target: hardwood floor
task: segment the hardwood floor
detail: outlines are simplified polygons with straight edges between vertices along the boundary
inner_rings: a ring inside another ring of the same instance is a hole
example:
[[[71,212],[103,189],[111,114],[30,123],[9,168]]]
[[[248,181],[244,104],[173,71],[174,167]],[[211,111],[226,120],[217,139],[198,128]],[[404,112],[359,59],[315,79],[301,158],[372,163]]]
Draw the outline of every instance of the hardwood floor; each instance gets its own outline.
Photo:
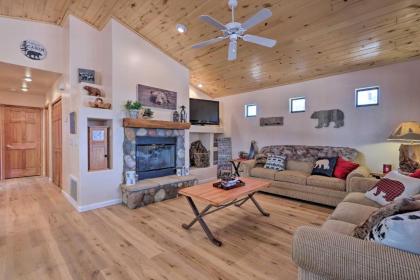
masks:
[[[220,248],[213,245],[207,240],[199,225],[195,225],[189,232],[181,228],[181,223],[192,220],[192,213],[183,197],[134,210],[119,205],[83,213],[79,213],[67,202],[58,189],[44,178],[38,177],[8,180],[0,183],[0,279],[172,279],[297,279],[297,269],[291,260],[291,244],[292,234],[298,226],[307,224],[320,225],[333,210],[323,207],[261,194],[255,196],[265,209],[272,214],[269,218],[261,216],[251,203],[247,202],[241,209],[231,207],[207,217],[206,220],[216,236],[225,244]]]

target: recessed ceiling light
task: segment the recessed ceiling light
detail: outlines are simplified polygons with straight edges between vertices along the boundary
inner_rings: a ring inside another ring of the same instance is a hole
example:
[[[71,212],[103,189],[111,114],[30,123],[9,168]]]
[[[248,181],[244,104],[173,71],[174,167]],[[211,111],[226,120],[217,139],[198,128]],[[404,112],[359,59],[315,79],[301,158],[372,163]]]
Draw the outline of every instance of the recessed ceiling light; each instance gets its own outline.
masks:
[[[27,87],[23,87],[22,86],[21,91],[26,92],[29,90]]]
[[[199,88],[203,88],[203,84],[198,84],[198,86]]]
[[[28,82],[32,82],[32,77],[30,76],[25,76],[24,79],[24,81]]]
[[[181,24],[177,24],[176,26],[176,30],[180,33],[185,33],[187,31],[187,27],[185,25]]]

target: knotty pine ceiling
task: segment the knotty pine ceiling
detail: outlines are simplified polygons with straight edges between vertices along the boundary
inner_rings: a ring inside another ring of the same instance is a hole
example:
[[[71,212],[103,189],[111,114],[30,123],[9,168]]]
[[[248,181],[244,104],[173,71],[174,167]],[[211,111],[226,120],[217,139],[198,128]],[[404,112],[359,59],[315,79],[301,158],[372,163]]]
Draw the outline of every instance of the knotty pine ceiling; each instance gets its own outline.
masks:
[[[237,21],[242,22],[264,7],[271,8],[274,17],[248,31],[248,33],[278,39],[277,47],[270,49],[243,42],[239,44],[238,59],[233,62],[227,62],[227,41],[202,49],[191,49],[192,44],[221,35],[218,30],[198,20],[199,15],[208,14],[226,24],[230,19],[230,12],[226,0],[29,0],[25,1],[9,0],[0,0],[0,15],[47,22],[60,25],[68,14],[73,14],[101,30],[111,17],[117,20],[151,42],[172,57],[189,68],[191,72],[191,85],[204,84],[203,91],[214,97],[218,97],[307,80],[330,75],[358,70],[420,57],[420,0],[247,0],[240,0],[236,13]],[[174,26],[178,23],[184,23],[188,28],[188,33],[178,34]]]

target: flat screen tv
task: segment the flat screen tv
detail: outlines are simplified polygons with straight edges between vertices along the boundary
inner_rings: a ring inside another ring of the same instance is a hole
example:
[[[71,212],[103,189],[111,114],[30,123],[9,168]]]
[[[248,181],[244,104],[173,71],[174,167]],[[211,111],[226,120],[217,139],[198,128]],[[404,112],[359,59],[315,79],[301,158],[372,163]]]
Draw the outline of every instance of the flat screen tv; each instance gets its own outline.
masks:
[[[197,125],[219,125],[219,102],[210,100],[196,99],[190,98],[190,123]]]

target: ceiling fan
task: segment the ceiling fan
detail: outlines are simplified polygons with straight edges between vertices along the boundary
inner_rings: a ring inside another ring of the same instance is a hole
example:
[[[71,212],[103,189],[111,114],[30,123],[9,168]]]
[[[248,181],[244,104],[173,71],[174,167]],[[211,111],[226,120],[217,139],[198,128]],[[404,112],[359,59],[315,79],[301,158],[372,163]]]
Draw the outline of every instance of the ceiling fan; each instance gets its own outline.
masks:
[[[200,16],[200,19],[213,26],[221,30],[224,36],[222,36],[198,43],[192,46],[192,48],[202,48],[219,42],[225,39],[229,39],[228,61],[236,60],[237,56],[237,47],[238,49],[237,41],[239,38],[245,41],[267,47],[271,48],[275,46],[277,42],[276,40],[253,35],[245,34],[247,30],[264,21],[272,16],[272,13],[269,9],[265,8],[243,23],[235,22],[234,11],[238,4],[238,0],[229,0],[228,4],[232,12],[232,22],[228,23],[224,25],[209,15],[204,15]]]

